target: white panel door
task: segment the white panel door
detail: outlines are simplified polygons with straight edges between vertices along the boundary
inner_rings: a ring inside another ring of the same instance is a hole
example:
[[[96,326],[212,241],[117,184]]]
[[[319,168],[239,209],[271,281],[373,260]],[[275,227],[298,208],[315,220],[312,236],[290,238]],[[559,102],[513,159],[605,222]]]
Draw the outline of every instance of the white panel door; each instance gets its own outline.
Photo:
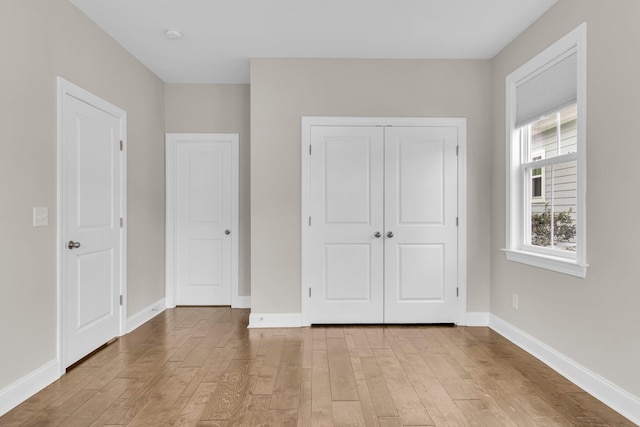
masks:
[[[457,127],[390,127],[385,130],[385,323],[455,323],[457,306],[457,221]]]
[[[231,305],[232,235],[232,139],[222,140],[191,140],[187,138],[177,142],[176,151],[176,205],[175,209],[176,233],[176,304],[181,305]]]
[[[120,320],[120,268],[121,164],[120,142],[124,132],[120,118],[65,93],[62,101],[61,180],[61,229],[64,242],[61,264],[63,311],[62,318],[63,366],[67,367],[119,334]]]
[[[383,266],[382,262],[384,241],[382,237],[383,225],[383,129],[374,127],[312,127],[311,186],[311,251],[312,322],[317,324],[326,323],[381,323],[383,319]]]
[[[457,318],[457,160],[458,128],[454,126],[408,126],[386,127],[346,126],[311,126],[310,185],[310,239],[311,323],[454,323]]]

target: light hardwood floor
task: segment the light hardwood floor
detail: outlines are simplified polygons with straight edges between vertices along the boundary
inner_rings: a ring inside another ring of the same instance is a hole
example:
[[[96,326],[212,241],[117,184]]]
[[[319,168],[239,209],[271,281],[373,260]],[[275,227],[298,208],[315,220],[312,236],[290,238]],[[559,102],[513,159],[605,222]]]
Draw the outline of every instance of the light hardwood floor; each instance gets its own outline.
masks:
[[[61,426],[114,425],[149,426],[173,425],[190,426],[399,426],[403,425],[564,426],[629,426],[633,424],[488,328],[387,326],[355,327],[319,327],[295,329],[247,329],[249,311],[215,307],[181,307],[166,311],[141,327],[92,355],[57,381],[1,418],[0,425]]]

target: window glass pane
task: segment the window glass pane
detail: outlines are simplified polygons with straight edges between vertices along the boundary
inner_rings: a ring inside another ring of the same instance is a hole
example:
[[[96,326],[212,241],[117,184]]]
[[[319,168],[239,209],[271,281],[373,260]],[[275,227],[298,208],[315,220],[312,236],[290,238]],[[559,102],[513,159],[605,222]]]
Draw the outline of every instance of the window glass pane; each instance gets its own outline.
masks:
[[[552,190],[554,217],[554,245],[556,249],[571,251],[575,252],[576,248],[577,191],[577,162],[573,161],[566,163],[558,164],[553,166],[553,183]]]
[[[577,150],[577,109],[576,105],[574,105],[560,112],[561,141],[560,144],[560,154],[566,154],[578,151]]]
[[[577,108],[575,104],[558,112],[545,117],[531,124],[530,132],[529,151],[529,161],[533,161],[539,158],[550,158],[576,151],[576,128]],[[543,153],[541,157],[539,153]]]
[[[546,201],[546,196],[551,189],[550,182],[544,182],[541,175],[539,178],[531,177],[532,181],[532,189],[529,202],[528,202],[531,215],[530,222],[531,235],[528,244],[543,247],[551,247],[552,236],[551,231],[551,206],[549,201]],[[550,176],[552,165],[544,168],[544,176]],[[539,169],[542,172],[543,167],[530,170],[534,172]]]
[[[567,251],[576,251],[577,188],[576,161],[552,165],[543,168],[545,179],[539,178],[541,188],[537,188],[536,177],[530,176],[532,183],[532,189],[529,202],[531,236],[527,243],[536,246]],[[531,172],[536,170],[531,168]]]

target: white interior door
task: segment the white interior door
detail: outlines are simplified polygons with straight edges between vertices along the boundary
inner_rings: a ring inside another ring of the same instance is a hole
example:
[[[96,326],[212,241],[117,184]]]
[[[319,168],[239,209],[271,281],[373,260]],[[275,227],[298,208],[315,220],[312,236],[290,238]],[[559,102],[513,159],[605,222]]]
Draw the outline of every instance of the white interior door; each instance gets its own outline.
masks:
[[[183,135],[175,140],[176,159],[175,182],[175,301],[177,305],[231,305],[232,299],[233,258],[232,253],[237,232],[237,220],[234,216],[234,202],[237,206],[237,184],[234,185],[233,166],[234,149],[237,151],[238,135],[203,135]]]
[[[458,128],[454,126],[408,126],[386,127],[346,126],[312,126],[310,139],[312,148],[310,159],[310,210],[311,214],[310,239],[311,323],[454,323],[457,318],[457,158]]]
[[[126,133],[124,126],[124,112],[92,96],[81,100],[66,92],[62,95],[61,166],[61,242],[65,246],[61,249],[62,317],[63,367],[67,367],[119,334],[120,328],[121,258],[121,161],[120,143]],[[111,111],[107,112],[101,105],[107,105]]]
[[[311,186],[311,243],[312,311],[314,323],[381,323],[383,319],[383,266],[382,261],[384,245],[383,237],[374,237],[383,233],[383,182],[384,154],[382,129],[374,127],[319,127],[312,127]]]
[[[385,323],[455,323],[457,310],[457,221],[457,127],[387,127],[385,134]]]

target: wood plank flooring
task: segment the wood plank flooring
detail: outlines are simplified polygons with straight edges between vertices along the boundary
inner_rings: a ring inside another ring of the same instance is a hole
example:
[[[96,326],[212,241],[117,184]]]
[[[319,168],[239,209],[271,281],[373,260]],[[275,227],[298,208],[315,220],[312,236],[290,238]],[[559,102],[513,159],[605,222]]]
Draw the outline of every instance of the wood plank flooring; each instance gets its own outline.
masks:
[[[247,329],[249,311],[218,307],[180,307],[164,312],[149,322],[87,358],[54,383],[0,418],[0,426],[100,426],[104,425],[153,426],[403,426],[629,426],[633,424],[488,328],[380,326],[362,327],[319,327],[295,329]]]

